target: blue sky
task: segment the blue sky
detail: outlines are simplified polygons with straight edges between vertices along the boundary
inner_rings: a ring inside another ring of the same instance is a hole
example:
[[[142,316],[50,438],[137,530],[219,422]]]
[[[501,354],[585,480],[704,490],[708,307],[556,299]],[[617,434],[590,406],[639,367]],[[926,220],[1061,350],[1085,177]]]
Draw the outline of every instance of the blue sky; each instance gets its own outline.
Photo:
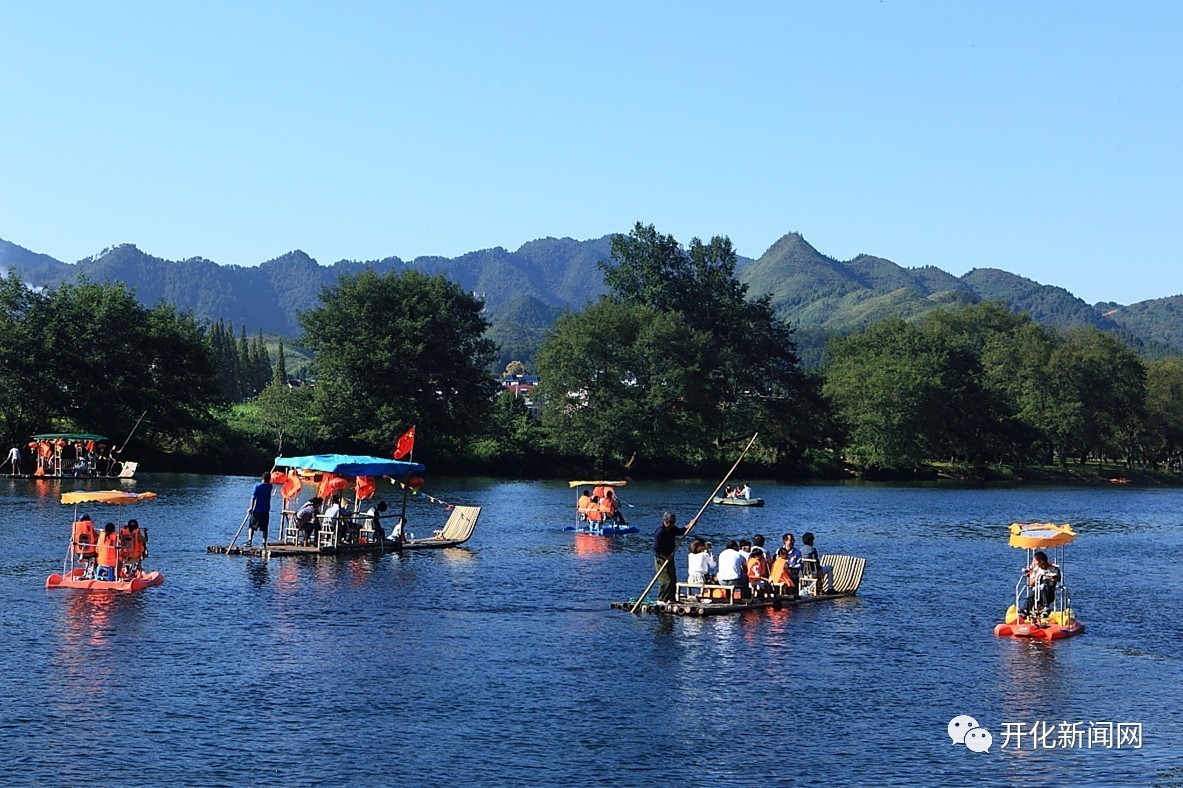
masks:
[[[1067,289],[1088,301],[1131,302],[1181,293],[1183,150],[1183,4],[1172,2],[625,2],[222,2],[18,2],[0,5],[0,237],[70,263],[125,241],[159,257],[253,265],[299,247],[320,261],[457,254],[550,236],[586,239],[629,230],[638,219],[680,239],[728,235],[742,255],[757,257],[786,232],[799,232],[822,253],[844,260],[866,251],[909,267],[933,265],[958,275],[976,267],[996,267]]]

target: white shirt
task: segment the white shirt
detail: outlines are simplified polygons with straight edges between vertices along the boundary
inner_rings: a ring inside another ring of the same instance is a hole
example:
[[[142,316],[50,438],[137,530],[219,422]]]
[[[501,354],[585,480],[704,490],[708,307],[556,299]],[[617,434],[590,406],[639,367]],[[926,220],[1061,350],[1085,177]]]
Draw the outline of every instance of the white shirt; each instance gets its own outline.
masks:
[[[696,572],[704,576],[711,574],[717,565],[711,553],[704,550],[702,553],[688,553],[688,572],[692,577]]]
[[[720,555],[718,561],[718,571],[717,576],[719,581],[737,580],[742,576],[746,576],[746,561],[738,550],[726,549]]]

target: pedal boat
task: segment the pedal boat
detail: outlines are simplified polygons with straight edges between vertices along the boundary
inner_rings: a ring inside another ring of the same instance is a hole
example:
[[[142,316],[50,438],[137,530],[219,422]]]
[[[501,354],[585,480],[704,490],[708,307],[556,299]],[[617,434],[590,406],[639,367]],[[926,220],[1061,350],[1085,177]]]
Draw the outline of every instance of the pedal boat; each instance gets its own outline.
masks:
[[[139,570],[134,576],[111,580],[101,580],[87,574],[87,566],[80,564],[74,538],[72,534],[63,563],[62,573],[51,573],[45,583],[45,588],[72,588],[90,591],[137,592],[150,587],[161,585],[164,581],[163,575],[158,571],[144,572]],[[63,493],[61,497],[62,504],[75,504],[74,520],[78,521],[78,505],[82,503],[95,503],[123,505],[152,500],[157,496],[154,492],[137,493],[121,490],[79,491]],[[147,529],[142,529],[146,537]]]
[[[66,574],[53,573],[46,579],[46,588],[74,588],[92,591],[137,592],[149,587],[161,585],[164,581],[163,575],[158,571],[143,573],[133,577],[112,581],[98,579],[84,576],[84,567],[75,567]]]
[[[622,524],[589,519],[587,513],[579,510],[578,501],[581,489],[590,488],[595,498],[602,498],[606,487],[612,489],[615,496],[615,488],[625,486],[628,482],[624,480],[609,481],[605,480],[576,480],[568,482],[569,487],[576,492],[575,522],[564,527],[565,532],[588,534],[599,536],[611,536],[635,533],[639,531],[638,527],[628,524]]]
[[[1031,615],[1022,613],[1024,600],[1036,590],[1028,585],[1026,571],[1022,573],[1016,583],[1014,601],[1005,613],[1004,622],[996,625],[993,631],[996,636],[1049,641],[1063,639],[1084,633],[1085,627],[1076,617],[1068,587],[1064,581],[1064,547],[1078,536],[1068,524],[1059,526],[1049,523],[1013,523],[1010,527],[1009,546],[1025,550],[1026,559],[1025,568],[1032,565],[1036,550],[1050,552],[1054,558],[1053,562],[1060,570],[1060,578],[1051,609]]]

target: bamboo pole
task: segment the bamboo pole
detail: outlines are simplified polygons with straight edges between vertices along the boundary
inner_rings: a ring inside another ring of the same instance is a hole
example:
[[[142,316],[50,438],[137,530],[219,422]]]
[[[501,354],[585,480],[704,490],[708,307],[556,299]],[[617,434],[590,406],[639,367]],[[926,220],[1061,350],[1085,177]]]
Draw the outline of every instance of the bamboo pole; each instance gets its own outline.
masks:
[[[684,535],[690,532],[700,517],[718,494],[719,490],[725,485],[756,441],[758,435],[757,431],[752,437],[731,468],[719,483],[696,514],[689,522]],[[638,598],[630,612],[635,614],[643,603],[645,596],[652,588],[659,578],[671,559],[667,559],[657,571],[653,578]]]

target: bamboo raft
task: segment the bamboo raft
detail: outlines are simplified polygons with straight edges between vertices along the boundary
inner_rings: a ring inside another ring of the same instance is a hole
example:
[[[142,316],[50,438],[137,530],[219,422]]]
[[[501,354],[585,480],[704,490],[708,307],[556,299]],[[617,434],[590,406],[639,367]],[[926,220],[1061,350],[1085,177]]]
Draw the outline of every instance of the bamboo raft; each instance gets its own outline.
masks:
[[[675,601],[668,603],[645,599],[636,611],[640,612],[667,615],[700,616],[728,614],[769,608],[780,610],[787,606],[795,606],[855,596],[865,568],[865,559],[850,556],[824,555],[820,561],[823,571],[822,577],[802,581],[802,593],[796,596],[788,589],[777,589],[766,595],[753,596],[748,588],[738,588],[726,585],[677,583]],[[636,605],[636,599],[624,602],[612,603],[611,608],[631,611]]]
[[[265,558],[273,558],[301,556],[380,554],[411,550],[440,549],[462,545],[470,539],[474,531],[481,509],[473,506],[455,506],[444,527],[430,537],[416,539],[346,542],[334,542],[330,539],[321,539],[319,544],[309,545],[297,544],[295,532],[286,530],[283,540],[265,545],[213,545],[206,547],[209,553]]]

